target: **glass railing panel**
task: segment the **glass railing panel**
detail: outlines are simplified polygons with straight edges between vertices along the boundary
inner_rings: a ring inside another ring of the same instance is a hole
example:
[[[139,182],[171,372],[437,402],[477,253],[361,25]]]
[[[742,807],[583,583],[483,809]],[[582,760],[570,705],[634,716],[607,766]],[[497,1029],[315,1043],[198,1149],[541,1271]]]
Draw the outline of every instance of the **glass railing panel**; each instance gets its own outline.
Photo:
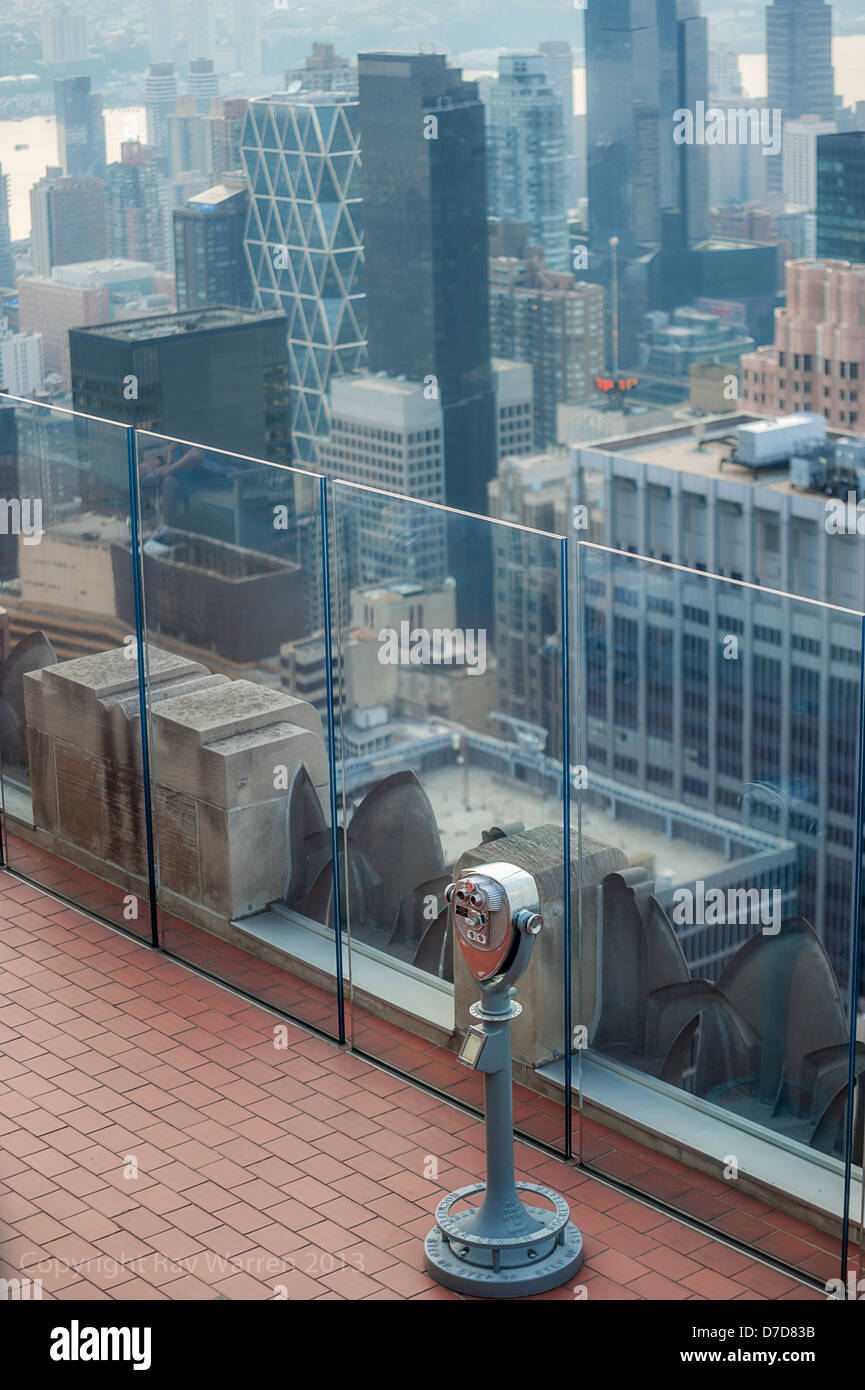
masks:
[[[124,573],[133,565],[136,548],[130,506],[129,432],[115,423],[0,395],[0,458],[3,472],[0,559],[2,666],[0,670],[2,783],[8,866],[72,902],[150,940],[153,928],[142,756],[138,647],[134,614],[125,603]]]
[[[543,1071],[565,1059],[563,806],[564,726],[561,595],[564,577],[564,542],[555,536],[336,481],[331,516],[335,563],[333,617],[339,676],[338,785],[341,795],[342,918],[350,973],[352,1045],[431,1087],[480,1108],[483,1077],[458,1063],[456,1054],[480,991],[454,941],[444,890],[462,870],[512,862],[536,878],[545,923],[517,996],[524,1012],[513,1024],[516,1129],[562,1150],[566,1134],[563,1087]]]
[[[865,1046],[852,1040],[861,1023],[852,947],[860,928],[862,615],[582,543],[577,545],[576,608],[578,638],[576,813],[580,844],[577,1035],[581,1126],[575,1144],[584,1162],[759,1252],[821,1280],[838,1276],[850,1177],[860,1173]],[[850,1065],[858,1079],[851,1111]]]
[[[340,1036],[336,940],[332,910],[331,791],[327,737],[327,675],[323,543],[323,479],[319,476],[139,431],[137,437],[151,762],[161,931],[164,947],[241,990],[335,1036]]]

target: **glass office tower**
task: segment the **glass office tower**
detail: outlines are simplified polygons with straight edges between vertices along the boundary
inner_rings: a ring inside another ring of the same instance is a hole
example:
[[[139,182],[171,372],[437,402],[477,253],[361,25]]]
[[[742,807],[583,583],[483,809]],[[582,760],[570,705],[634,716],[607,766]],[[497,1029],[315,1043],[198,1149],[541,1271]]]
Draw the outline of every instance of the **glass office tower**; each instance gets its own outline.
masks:
[[[489,205],[491,216],[528,223],[531,244],[542,247],[546,266],[553,271],[570,270],[569,244],[565,202],[566,137],[561,96],[546,79],[544,54],[528,53],[500,55],[498,81],[490,88],[487,106],[487,140],[489,171]]]
[[[327,389],[331,376],[347,374],[364,366],[366,356],[358,110],[357,102],[339,95],[303,94],[279,95],[250,103],[242,144],[242,156],[252,197],[245,246],[258,309],[282,308],[287,318],[292,421],[293,457],[301,463],[318,463],[317,438],[328,433]]]
[[[483,107],[475,83],[467,82],[438,54],[367,53],[359,56],[360,129],[362,133],[366,270],[369,299],[369,356],[371,369],[425,383],[441,400],[444,420],[446,499],[450,505],[483,513],[487,508],[486,487],[495,470],[495,425],[491,367],[488,260],[486,155]]]

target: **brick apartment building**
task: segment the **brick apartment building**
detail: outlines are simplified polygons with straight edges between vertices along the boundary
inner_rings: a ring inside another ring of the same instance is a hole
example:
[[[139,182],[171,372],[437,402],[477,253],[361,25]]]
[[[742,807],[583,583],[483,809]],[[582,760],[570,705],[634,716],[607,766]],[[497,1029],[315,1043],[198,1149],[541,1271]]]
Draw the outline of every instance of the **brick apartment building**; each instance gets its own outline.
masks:
[[[745,408],[769,416],[806,411],[822,412],[831,428],[856,434],[865,433],[862,392],[865,385],[865,265],[853,265],[845,261],[791,261],[786,267],[787,307],[775,311],[775,343],[741,357],[741,394]]]

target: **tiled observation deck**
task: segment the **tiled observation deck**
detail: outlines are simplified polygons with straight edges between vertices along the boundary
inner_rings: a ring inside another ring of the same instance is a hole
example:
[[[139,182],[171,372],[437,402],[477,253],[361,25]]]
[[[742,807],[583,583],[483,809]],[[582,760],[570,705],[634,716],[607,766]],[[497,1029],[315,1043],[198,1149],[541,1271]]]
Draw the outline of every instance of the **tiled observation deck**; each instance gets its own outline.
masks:
[[[441,1195],[476,1178],[483,1166],[483,1126],[470,1115],[247,1000],[6,874],[0,878],[0,1276],[41,1278],[47,1299],[420,1299],[457,1297],[433,1284],[422,1270],[423,1239]],[[586,1263],[575,1281],[590,1299],[821,1299],[820,1292],[581,1171],[520,1142],[517,1153],[521,1177],[548,1183],[566,1194],[586,1242]],[[703,1174],[687,1171],[695,1202],[727,1203],[729,1234],[743,1221],[764,1224],[766,1253],[787,1259],[786,1241],[817,1279],[837,1273],[839,1242]],[[426,1066],[450,1065],[449,1055],[382,1023],[388,1032],[395,1065],[413,1050]],[[641,1162],[640,1146],[586,1121],[592,1142],[619,1150],[624,1164]],[[675,1186],[685,1169],[657,1154],[652,1162]],[[540,1297],[574,1299],[573,1286]]]

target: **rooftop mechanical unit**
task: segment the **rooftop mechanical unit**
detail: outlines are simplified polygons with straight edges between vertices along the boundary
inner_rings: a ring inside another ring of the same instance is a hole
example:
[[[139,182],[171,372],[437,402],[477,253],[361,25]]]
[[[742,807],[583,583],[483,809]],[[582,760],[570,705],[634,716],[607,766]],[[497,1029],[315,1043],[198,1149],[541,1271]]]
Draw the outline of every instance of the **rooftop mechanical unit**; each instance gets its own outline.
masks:
[[[856,492],[857,501],[865,497],[865,440],[847,439],[836,442],[799,450],[790,457],[790,483],[800,489],[823,491],[827,496],[846,497],[849,492]]]
[[[737,441],[735,453],[728,461],[757,470],[777,466],[788,461],[792,455],[826,443],[826,421],[822,414],[805,412],[742,426],[737,430]]]

